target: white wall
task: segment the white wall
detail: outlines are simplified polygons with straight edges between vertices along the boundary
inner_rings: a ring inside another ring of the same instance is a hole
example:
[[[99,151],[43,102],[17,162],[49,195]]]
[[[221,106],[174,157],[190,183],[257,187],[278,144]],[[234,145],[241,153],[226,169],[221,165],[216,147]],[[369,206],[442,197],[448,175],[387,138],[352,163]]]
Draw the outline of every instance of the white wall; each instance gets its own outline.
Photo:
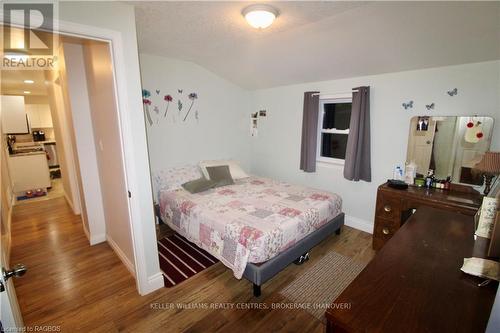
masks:
[[[59,17],[61,21],[70,23],[59,27],[63,31],[86,30],[89,26],[93,29],[81,34],[93,36],[93,30],[100,34],[112,35],[121,45],[121,52],[113,51],[113,62],[126,70],[119,70],[115,73],[117,86],[119,92],[120,110],[126,133],[133,133],[122,138],[126,147],[127,175],[127,185],[132,194],[130,201],[133,219],[133,227],[134,252],[139,292],[143,294],[162,287],[163,279],[159,268],[156,241],[152,195],[145,126],[142,108],[141,87],[134,8],[130,5],[118,2],[59,2]],[[85,25],[84,29],[78,25]]]
[[[250,97],[248,92],[207,70],[193,63],[140,53],[141,72],[143,88],[151,92],[152,105],[149,109],[153,119],[152,127],[147,123],[149,154],[152,171],[156,171],[166,167],[197,163],[201,160],[210,159],[222,159],[231,158],[239,160],[244,168],[249,168],[249,150],[250,144],[249,137]],[[185,122],[183,119],[191,102],[188,98],[190,92],[196,92],[198,96]],[[162,98],[167,94],[173,95],[174,101],[170,103],[166,118],[164,116],[167,103]],[[183,110],[179,112],[177,104],[179,98],[183,104]],[[154,106],[159,106],[159,116],[153,110]],[[195,119],[195,113],[198,109],[199,119]],[[178,89],[183,89],[183,94],[178,93]],[[155,93],[158,88],[160,94]]]
[[[25,104],[49,104],[49,97],[45,95],[26,95],[25,97],[24,95]]]
[[[299,84],[255,91],[253,97],[255,110],[262,108],[268,109],[268,116],[259,123],[259,137],[252,139],[252,152],[251,156],[253,173],[311,186],[339,193],[344,199],[344,210],[349,217],[346,222],[372,232],[377,187],[391,177],[394,165],[405,162],[409,123],[412,116],[419,115],[489,115],[495,117],[495,128],[492,143],[492,150],[500,150],[500,61],[480,63],[378,75],[338,80]],[[344,92],[361,85],[369,85],[371,89],[371,126],[372,182],[351,182],[344,179],[342,166],[319,166],[316,173],[307,174],[299,170],[303,97],[305,91],[319,90],[324,93]],[[407,111],[402,108],[401,103],[414,100],[414,108]],[[446,92],[456,87],[459,95],[450,98]],[[435,102],[435,110],[428,112],[424,105]]]
[[[117,112],[111,58],[108,44],[100,42],[88,42],[83,45],[87,82],[96,150],[106,227],[106,237],[109,243],[130,271],[134,274],[135,271],[128,202],[120,137],[119,121]]]
[[[91,114],[82,45],[70,43],[63,43],[65,65],[61,72],[61,80],[65,83],[69,105],[66,109],[70,112],[74,131],[76,150],[78,157],[79,171],[88,221],[90,244],[93,245],[105,241],[106,229],[102,194],[99,173],[99,169],[95,144],[93,133],[92,114]]]
[[[74,133],[71,120],[71,116],[65,106],[64,94],[61,87],[59,77],[59,71],[45,71],[46,79],[52,83],[47,86],[48,97],[54,128],[53,127],[54,136],[57,142],[56,146],[61,173],[62,184],[66,200],[75,214],[79,216],[82,212],[82,204],[80,195],[79,180],[79,171],[76,154],[74,147]],[[88,222],[86,214],[82,214],[82,219],[84,231],[88,236]]]

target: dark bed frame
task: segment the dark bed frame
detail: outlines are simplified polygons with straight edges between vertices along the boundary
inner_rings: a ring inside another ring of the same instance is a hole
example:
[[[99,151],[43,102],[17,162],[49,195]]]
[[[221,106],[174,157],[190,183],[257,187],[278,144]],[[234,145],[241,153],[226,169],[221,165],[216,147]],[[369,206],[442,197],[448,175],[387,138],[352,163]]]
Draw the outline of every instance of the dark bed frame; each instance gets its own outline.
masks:
[[[341,213],[320,228],[299,241],[294,246],[279,254],[275,257],[265,262],[257,264],[252,263],[248,263],[243,274],[246,279],[253,283],[253,293],[255,297],[261,296],[261,288],[262,284],[269,280],[293,262],[297,261],[303,264],[303,261],[298,259],[305,254],[315,246],[335,232],[338,236],[339,235],[344,224],[345,214]],[[160,222],[165,224],[160,217],[159,206],[155,204],[155,212]]]
[[[280,272],[290,264],[295,261],[333,233],[334,232],[338,235],[340,235],[342,226],[344,225],[344,213],[340,213],[339,215],[320,228],[299,241],[292,247],[273,258],[261,264],[248,263],[242,277],[244,277],[253,283],[253,293],[255,297],[259,297],[261,294],[261,285],[270,279]]]

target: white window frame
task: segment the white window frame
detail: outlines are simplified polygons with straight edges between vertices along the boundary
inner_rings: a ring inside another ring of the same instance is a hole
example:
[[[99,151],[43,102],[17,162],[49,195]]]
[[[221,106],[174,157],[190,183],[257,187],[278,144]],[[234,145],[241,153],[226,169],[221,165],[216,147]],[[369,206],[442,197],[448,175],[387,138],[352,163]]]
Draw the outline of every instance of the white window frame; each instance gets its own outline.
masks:
[[[344,130],[340,130],[335,128],[331,129],[323,129],[324,104],[341,103],[352,103],[352,94],[341,94],[337,95],[320,96],[319,106],[317,140],[317,155],[316,161],[320,163],[334,164],[343,166],[345,162],[345,159],[333,158],[321,156],[322,133],[341,134],[349,134],[349,129]]]

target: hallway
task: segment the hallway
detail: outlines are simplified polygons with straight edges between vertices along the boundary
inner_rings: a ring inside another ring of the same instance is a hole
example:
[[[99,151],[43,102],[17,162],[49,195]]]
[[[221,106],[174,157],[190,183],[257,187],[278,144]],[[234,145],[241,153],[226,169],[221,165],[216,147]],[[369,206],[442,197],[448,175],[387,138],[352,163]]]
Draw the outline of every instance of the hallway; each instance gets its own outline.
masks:
[[[89,331],[95,328],[105,331],[116,331],[113,320],[124,314],[117,309],[124,303],[129,304],[134,301],[145,302],[137,293],[134,279],[106,242],[90,247],[83,231],[80,217],[73,214],[63,197],[13,207],[12,223],[12,241],[11,264],[22,263],[28,267],[28,271],[24,277],[14,280],[20,307],[26,326],[43,325],[60,326],[63,332],[76,330]]]

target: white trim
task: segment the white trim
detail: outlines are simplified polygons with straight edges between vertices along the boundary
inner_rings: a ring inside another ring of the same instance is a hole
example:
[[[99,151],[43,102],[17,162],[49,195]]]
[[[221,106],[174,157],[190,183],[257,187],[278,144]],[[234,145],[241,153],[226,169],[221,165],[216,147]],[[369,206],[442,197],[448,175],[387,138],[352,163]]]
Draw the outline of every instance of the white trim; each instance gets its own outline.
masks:
[[[64,184],[64,178],[68,181],[69,189],[67,193],[65,188],[64,190],[66,200],[75,215],[81,215],[82,206],[78,179],[79,175],[76,164],[77,165],[75,148],[73,144],[71,136],[73,135],[67,125],[69,121],[67,114],[64,110],[58,110],[58,108],[65,109],[64,93],[62,85],[53,84],[48,90],[49,95],[52,95],[50,99],[54,104],[55,109],[51,111],[52,117],[59,119],[57,121],[60,134],[60,138],[59,139],[65,143],[61,149],[66,163],[65,174],[61,180]],[[60,72],[56,72],[51,75],[45,75],[46,77],[50,77],[51,80],[56,81],[60,79]]]
[[[149,260],[156,260],[157,271],[152,276],[148,276],[147,267],[148,258],[146,258],[145,251],[146,246],[150,246],[154,247],[156,253],[156,244],[144,244],[143,225],[141,213],[141,202],[151,199],[151,215],[154,216],[152,212],[153,208],[152,198],[144,198],[134,197],[134,194],[140,193],[141,182],[136,178],[135,157],[133,146],[134,134],[131,128],[128,112],[135,108],[128,105],[128,93],[126,85],[127,79],[124,74],[127,68],[124,62],[124,55],[126,51],[123,45],[121,33],[116,31],[64,21],[59,21],[59,33],[79,37],[97,39],[104,41],[111,41],[110,45],[112,61],[114,69],[115,90],[116,96],[118,115],[120,126],[122,146],[123,151],[127,188],[132,194],[132,199],[129,199],[129,212],[131,227],[131,233],[134,252],[135,272],[136,283],[139,294],[144,295],[164,286],[163,280],[159,266],[159,259],[157,255]],[[154,234],[154,223],[151,223],[151,227]]]
[[[106,234],[100,234],[96,235],[92,235],[89,240],[91,246],[101,243],[105,242],[107,239]]]
[[[350,93],[349,92],[341,93],[320,94],[313,94],[313,96],[318,95],[320,100],[335,99],[351,99],[352,101],[352,92],[357,92],[357,90],[355,90]]]
[[[93,245],[92,239],[96,236],[102,239],[102,235],[106,233],[106,222],[102,189],[100,181],[100,173],[98,161],[97,150],[93,133],[93,122],[90,105],[90,97],[88,89],[83,49],[82,45],[67,43],[61,43],[64,49],[63,56],[66,68],[65,73],[62,77],[61,88],[65,90],[68,98],[67,112],[71,114],[67,119],[70,123],[68,128],[75,130],[73,134],[75,141],[75,148],[79,165],[82,196],[85,203],[86,213],[85,215],[87,226],[90,236],[90,244]],[[64,131],[64,124],[60,128]]]
[[[134,250],[135,274],[137,286],[139,294],[144,295],[156,289],[163,287],[163,280],[159,266],[159,260],[157,255],[153,258],[146,258],[146,246],[156,248],[156,244],[145,244],[144,239],[143,228],[149,221],[143,221],[144,209],[141,207],[147,205],[151,200],[151,221],[154,221],[153,206],[152,198],[146,197],[139,198],[140,189],[144,186],[144,182],[138,177],[135,165],[134,142],[136,136],[132,130],[130,114],[139,107],[142,111],[142,105],[140,101],[140,91],[137,105],[129,105],[129,95],[126,84],[127,80],[125,73],[127,69],[124,58],[127,51],[124,47],[121,32],[92,26],[54,19],[54,23],[59,27],[56,32],[63,35],[94,39],[110,42],[112,60],[113,64],[118,115],[122,135],[121,140],[123,152],[127,189],[132,193],[132,197],[129,201],[129,211],[132,241]],[[148,277],[147,266],[148,260],[154,267],[156,272]],[[150,223],[152,233],[154,234],[154,223]],[[22,24],[13,17],[12,23]],[[147,151],[147,145],[143,148]],[[152,264],[151,260],[156,260]]]
[[[136,276],[133,264],[130,261],[120,248],[116,243],[109,235],[104,236],[110,246],[125,266],[134,277]]]
[[[345,160],[343,159],[331,158],[322,156],[318,156],[316,162],[321,163],[327,164],[331,165],[344,166],[345,162]]]
[[[159,289],[165,287],[163,276],[164,275],[160,272],[148,278],[147,284],[144,288],[143,290],[144,294],[147,294],[154,291]]]
[[[69,205],[71,209],[75,215],[80,215],[80,213],[76,213],[73,203],[69,198],[66,192],[64,190],[64,196],[68,205]],[[83,221],[82,222],[83,224]]]
[[[96,245],[97,244],[102,243],[106,241],[106,234],[90,235],[89,231],[87,229],[82,219],[82,225],[84,233],[89,242],[90,246]]]
[[[337,95],[330,95],[320,98],[318,113],[317,138],[317,143],[316,162],[321,162],[331,164],[339,165],[343,166],[346,160],[342,159],[326,157],[321,155],[322,139],[322,133],[341,134],[349,134],[349,129],[341,130],[335,128],[333,129],[323,129],[323,125],[324,105],[330,103],[352,103],[352,95],[345,95],[339,94]]]
[[[84,222],[83,221],[83,215],[82,217],[82,226],[84,233],[86,236],[86,237],[89,241],[90,244],[90,236],[89,232],[86,227]]]
[[[10,259],[12,239],[11,235],[12,233],[11,229],[12,223],[12,216],[14,201],[14,196],[11,196],[11,201],[9,209],[7,213],[7,233],[8,233],[6,238],[5,241],[6,242],[5,247],[6,252],[5,255],[5,264],[10,267]],[[8,189],[10,192],[10,185]]]
[[[320,129],[321,133],[334,134],[346,134],[348,135],[350,131],[349,129],[341,130],[334,128],[332,129]]]
[[[345,225],[368,233],[373,234],[373,224],[368,221],[355,217],[347,215],[345,217]]]

